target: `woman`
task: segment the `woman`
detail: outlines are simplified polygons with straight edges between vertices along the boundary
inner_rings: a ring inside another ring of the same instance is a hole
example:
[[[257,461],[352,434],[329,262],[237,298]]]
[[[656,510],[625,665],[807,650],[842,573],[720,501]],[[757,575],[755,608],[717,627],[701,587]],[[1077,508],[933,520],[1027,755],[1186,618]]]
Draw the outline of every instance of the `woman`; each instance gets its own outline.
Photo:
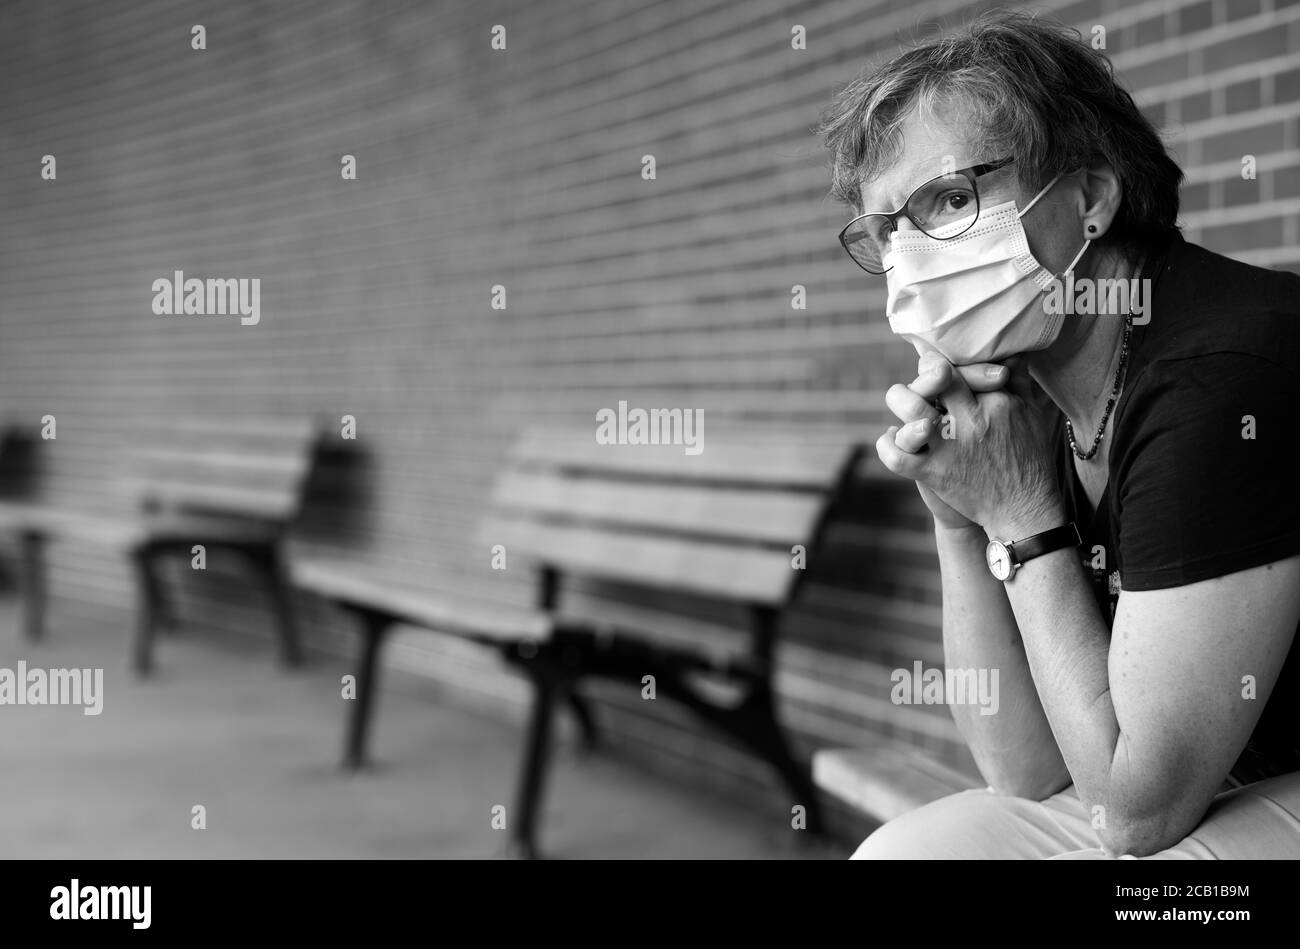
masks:
[[[856,262],[886,286],[889,324],[921,354],[919,377],[888,389],[886,403],[898,420],[875,443],[884,467],[915,482],[933,517],[942,581],[945,664],[999,672],[999,710],[949,703],[988,787],[936,801],[882,826],[858,848],[860,858],[1121,856],[1300,857],[1300,658],[1290,650],[1300,618],[1300,509],[1292,490],[1290,402],[1300,390],[1300,277],[1245,265],[1185,242],[1175,226],[1181,171],[1101,55],[1056,23],[999,12],[911,50],[845,88],[819,128],[832,155],[833,193],[858,213],[840,238]]]

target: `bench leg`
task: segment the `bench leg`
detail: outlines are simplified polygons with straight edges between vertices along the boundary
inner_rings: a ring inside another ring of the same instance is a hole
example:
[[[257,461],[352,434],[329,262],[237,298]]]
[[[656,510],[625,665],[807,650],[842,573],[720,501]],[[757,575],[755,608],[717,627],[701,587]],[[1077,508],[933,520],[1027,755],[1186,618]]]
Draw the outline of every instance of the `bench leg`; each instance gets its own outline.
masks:
[[[365,765],[368,731],[373,712],[375,695],[378,688],[378,660],[383,637],[388,625],[387,617],[366,611],[356,611],[362,623],[363,640],[356,685],[357,691],[350,713],[344,763],[347,768],[354,770],[359,769]]]
[[[136,672],[141,675],[148,675],[152,667],[152,644],[159,612],[164,609],[161,584],[156,569],[154,551],[147,545],[131,551],[131,559],[137,582],[137,625],[133,661]]]
[[[302,655],[299,638],[296,611],[293,599],[293,589],[288,577],[281,549],[278,544],[258,551],[254,557],[265,574],[280,639],[281,662],[287,667],[299,667],[302,663]]]
[[[715,704],[687,686],[671,670],[662,670],[659,680],[659,691],[684,703],[704,719],[730,735],[771,766],[792,795],[791,806],[804,806],[805,830],[815,835],[821,834],[823,829],[820,797],[812,780],[810,769],[797,760],[791,750],[788,740],[775,715],[775,704],[770,680],[763,676],[751,681],[749,694],[741,704],[734,708],[725,708]],[[648,661],[643,667],[650,668]]]
[[[282,642],[282,657],[285,664],[290,667],[301,666],[303,659],[293,588],[290,581],[282,550],[277,546],[272,556],[271,591]]]
[[[242,551],[256,569],[262,572],[270,599],[280,646],[280,658],[283,665],[290,668],[302,665],[302,656],[299,639],[296,611],[293,598],[293,590],[279,544],[271,543],[244,547]]]
[[[549,762],[551,729],[555,703],[567,687],[560,677],[547,671],[530,669],[534,690],[532,714],[529,722],[514,812],[509,823],[510,855],[518,858],[533,859],[539,856],[536,827],[544,786],[545,773]]]
[[[173,605],[173,598],[169,596],[162,576],[155,567],[156,582],[155,597],[153,604],[155,629],[166,634],[175,634],[179,632],[180,626],[176,611]]]
[[[583,747],[589,752],[596,750],[599,745],[599,732],[593,711],[588,700],[574,689],[569,691],[566,698],[566,703],[578,722],[582,738]]]
[[[788,740],[776,719],[771,686],[765,683],[757,687],[742,707],[743,730],[739,733],[757,753],[771,764],[794,797],[792,804],[804,806],[805,829],[812,834],[820,834],[823,830],[819,795],[811,779],[810,769],[796,760],[790,749]]]
[[[43,636],[47,590],[44,569],[44,552],[45,538],[40,532],[24,530],[20,535],[21,555],[19,573],[19,583],[22,613],[22,627],[24,636],[29,643],[36,643]]]

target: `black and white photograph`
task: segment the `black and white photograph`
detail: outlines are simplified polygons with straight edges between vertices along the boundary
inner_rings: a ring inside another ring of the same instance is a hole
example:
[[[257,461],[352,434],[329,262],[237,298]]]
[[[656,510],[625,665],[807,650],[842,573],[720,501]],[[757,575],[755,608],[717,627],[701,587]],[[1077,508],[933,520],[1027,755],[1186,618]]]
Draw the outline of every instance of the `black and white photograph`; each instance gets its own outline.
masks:
[[[275,880],[289,902],[347,879],[409,887],[458,865],[540,895],[542,866],[616,864],[604,880],[669,861],[683,893],[762,876],[846,899],[939,906],[948,891],[1071,906],[1059,923],[1154,932],[1205,925],[1221,938],[1267,918],[1268,862],[1300,859],[1300,484],[1293,400],[1300,396],[1300,4],[1290,0],[121,0],[0,0],[0,863],[3,918],[86,934],[193,933],[209,879]]]

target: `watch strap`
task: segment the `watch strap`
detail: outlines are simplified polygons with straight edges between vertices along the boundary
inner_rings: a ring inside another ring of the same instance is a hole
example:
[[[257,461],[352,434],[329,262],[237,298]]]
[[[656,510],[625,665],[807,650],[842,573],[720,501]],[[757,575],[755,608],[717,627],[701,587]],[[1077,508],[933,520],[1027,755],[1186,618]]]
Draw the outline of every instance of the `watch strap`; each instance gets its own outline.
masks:
[[[1006,545],[1011,555],[1013,565],[1018,566],[1036,557],[1067,547],[1077,547],[1083,542],[1075,523],[1071,521],[1066,524],[1028,537]]]

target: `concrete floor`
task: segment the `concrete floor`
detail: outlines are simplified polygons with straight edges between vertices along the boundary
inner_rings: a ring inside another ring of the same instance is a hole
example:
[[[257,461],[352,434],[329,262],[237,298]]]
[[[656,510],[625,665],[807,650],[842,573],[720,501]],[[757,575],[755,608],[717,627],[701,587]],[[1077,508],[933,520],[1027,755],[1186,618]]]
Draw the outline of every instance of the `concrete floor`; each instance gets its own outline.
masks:
[[[491,826],[493,805],[511,806],[521,735],[519,728],[434,704],[424,697],[389,687],[381,697],[375,768],[349,775],[338,769],[344,713],[339,676],[350,670],[340,661],[315,658],[306,670],[286,674],[274,665],[269,644],[182,633],[161,642],[159,670],[152,680],[140,682],[127,670],[128,634],[117,621],[107,628],[54,629],[46,641],[34,647],[19,642],[13,601],[0,600],[0,668],[15,669],[20,658],[31,668],[104,668],[104,709],[100,716],[86,716],[80,707],[0,705],[0,858],[494,858],[505,853],[505,833]],[[548,856],[563,858],[783,858],[841,856],[797,839],[803,835],[707,794],[686,790],[609,756],[584,757],[561,747],[551,778],[542,824],[542,844]],[[191,828],[193,806],[206,809],[206,829]]]

